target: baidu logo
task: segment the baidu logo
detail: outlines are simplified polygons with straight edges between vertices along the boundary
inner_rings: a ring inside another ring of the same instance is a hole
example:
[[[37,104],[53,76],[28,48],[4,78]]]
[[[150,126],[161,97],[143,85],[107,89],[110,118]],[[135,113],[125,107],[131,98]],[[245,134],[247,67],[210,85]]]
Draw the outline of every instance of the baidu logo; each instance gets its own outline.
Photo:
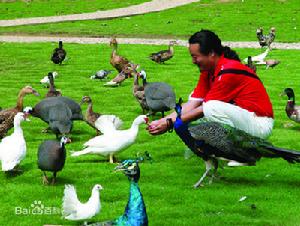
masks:
[[[61,212],[60,208],[56,207],[52,207],[46,206],[39,200],[35,200],[30,206],[29,208],[17,207],[15,207],[15,214],[18,215],[44,215],[42,214],[49,215],[60,215],[61,213]]]

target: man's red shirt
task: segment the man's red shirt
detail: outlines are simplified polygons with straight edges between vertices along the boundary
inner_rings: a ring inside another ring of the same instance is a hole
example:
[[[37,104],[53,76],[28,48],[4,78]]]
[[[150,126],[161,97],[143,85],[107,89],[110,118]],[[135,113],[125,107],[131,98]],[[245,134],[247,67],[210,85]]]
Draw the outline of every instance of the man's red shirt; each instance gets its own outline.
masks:
[[[273,118],[274,117],[273,113],[272,104],[268,95],[262,83],[256,74],[249,68],[238,61],[225,58],[222,55],[219,60],[214,74],[210,74],[206,71],[201,72],[198,83],[191,96],[191,98],[201,99],[205,102],[212,100],[217,100],[229,103],[232,103],[242,108],[254,113],[258,116],[265,116]]]

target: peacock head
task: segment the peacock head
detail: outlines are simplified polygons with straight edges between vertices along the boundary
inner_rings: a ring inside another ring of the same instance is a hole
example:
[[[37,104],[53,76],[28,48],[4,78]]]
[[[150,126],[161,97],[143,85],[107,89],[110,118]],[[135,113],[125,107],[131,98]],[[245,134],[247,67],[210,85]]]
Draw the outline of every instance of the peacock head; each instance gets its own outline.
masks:
[[[139,182],[138,181],[140,177],[140,169],[138,164],[139,160],[134,160],[128,159],[130,160],[125,160],[117,166],[115,167],[115,171],[121,171],[127,176],[129,180],[131,180],[135,182]]]

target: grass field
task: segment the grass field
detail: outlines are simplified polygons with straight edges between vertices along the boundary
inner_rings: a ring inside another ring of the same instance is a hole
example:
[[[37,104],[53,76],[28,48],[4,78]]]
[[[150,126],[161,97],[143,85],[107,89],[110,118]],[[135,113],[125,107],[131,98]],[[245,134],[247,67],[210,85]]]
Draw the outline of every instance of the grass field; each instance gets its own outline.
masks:
[[[141,164],[141,178],[139,184],[145,200],[150,225],[296,225],[300,220],[298,199],[300,182],[299,173],[300,165],[291,165],[280,159],[263,159],[254,167],[227,168],[219,169],[221,179],[196,191],[191,187],[203,173],[204,165],[202,160],[194,156],[189,159],[184,159],[185,147],[174,133],[155,137],[148,134],[143,124],[136,143],[118,156],[122,160],[135,156],[137,152],[148,151],[153,157],[153,163],[146,162]],[[103,211],[92,220],[101,221],[115,218],[123,213],[128,197],[129,184],[124,175],[111,173],[114,167],[101,156],[84,156],[76,158],[70,157],[69,150],[81,150],[83,143],[95,135],[95,131],[83,122],[75,122],[72,134],[72,143],[67,146],[68,154],[65,167],[59,174],[56,186],[42,186],[41,173],[37,168],[37,148],[44,139],[55,139],[55,135],[40,133],[47,125],[37,118],[31,118],[31,121],[22,123],[28,149],[27,156],[21,164],[24,173],[17,177],[10,177],[0,174],[0,190],[1,198],[0,217],[1,225],[32,225],[53,224],[76,225],[76,223],[63,220],[59,214],[44,215],[22,214],[15,214],[15,207],[29,209],[34,200],[40,200],[46,207],[61,208],[64,184],[71,183],[77,187],[79,199],[86,201],[94,184],[99,183],[104,187],[101,197]],[[63,94],[79,102],[83,95],[90,95],[94,103],[94,110],[98,112],[118,115],[124,122],[123,128],[128,128],[135,117],[142,112],[132,93],[132,80],[128,79],[119,88],[108,88],[103,86],[103,82],[90,80],[89,76],[99,69],[110,69],[109,59],[111,50],[108,45],[89,45],[65,44],[69,60],[61,66],[55,65],[49,60],[52,49],[56,47],[57,43],[14,44],[0,43],[1,54],[0,71],[1,82],[0,93],[0,106],[4,108],[15,106],[18,91],[25,85],[31,85],[41,93],[41,97],[25,96],[25,106],[33,105],[43,98],[47,90],[39,84],[39,80],[50,71],[56,71],[60,74],[56,81],[57,88],[61,89]],[[269,57],[281,60],[283,62],[273,69],[258,68],[258,73],[265,85],[273,103],[276,118],[274,130],[270,140],[277,146],[300,150],[298,139],[300,126],[294,123],[291,128],[284,128],[284,124],[290,122],[285,113],[286,97],[278,97],[285,87],[295,88],[296,97],[300,90],[298,86],[300,69],[297,57],[299,50],[274,50],[270,53]],[[163,46],[131,45],[120,45],[119,53],[140,64],[148,73],[148,81],[165,81],[173,86],[178,97],[182,96],[185,100],[196,83],[198,76],[197,68],[192,63],[186,48],[175,46],[175,57],[164,65],[158,65],[147,59],[147,54],[167,47]],[[261,49],[236,49],[242,58],[260,53]],[[248,196],[244,202],[237,201],[243,196]]]
[[[62,1],[56,0],[51,0],[51,7],[49,7],[49,1],[42,0],[26,1],[19,0],[15,1],[10,1],[2,0],[0,6],[0,19],[11,19],[32,17],[55,16],[70,14],[86,13],[88,12],[101,11],[130,6],[130,5],[139,4],[143,2],[147,2],[147,0],[66,0]]]
[[[114,35],[118,37],[177,38],[187,38],[196,31],[202,28],[208,28],[216,32],[222,40],[231,41],[256,41],[255,30],[261,26],[265,29],[265,34],[269,32],[270,27],[274,26],[276,29],[276,42],[298,42],[300,39],[299,27],[300,21],[300,6],[298,0],[281,1],[277,0],[266,0],[258,2],[254,0],[240,1],[205,0],[199,2],[160,12],[152,13],[130,17],[105,20],[96,20],[58,23],[0,28],[0,34],[9,34],[20,33],[42,35],[80,36],[107,37]]]

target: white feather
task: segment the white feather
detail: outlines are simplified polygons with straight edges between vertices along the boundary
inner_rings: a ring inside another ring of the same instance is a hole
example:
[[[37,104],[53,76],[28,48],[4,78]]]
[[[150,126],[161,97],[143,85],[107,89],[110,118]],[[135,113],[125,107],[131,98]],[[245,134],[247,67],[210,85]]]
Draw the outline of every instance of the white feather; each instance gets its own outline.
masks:
[[[252,59],[253,62],[258,62],[255,64],[265,64],[265,61],[264,60],[269,52],[269,51],[268,47],[265,52],[256,56],[253,56]],[[245,58],[244,60],[247,64],[248,62],[248,58]]]
[[[47,74],[45,77],[44,75],[44,78],[40,80],[40,83],[43,84],[49,84],[50,82]],[[55,78],[58,74],[57,72],[56,72],[52,72],[53,78],[54,80]]]
[[[147,115],[140,115],[134,120],[130,129],[124,130],[116,130],[113,125],[113,123],[105,120],[98,122],[102,126],[106,125],[109,127],[105,129],[104,135],[97,136],[91,139],[84,144],[85,149],[81,151],[75,152],[70,156],[78,156],[86,154],[99,154],[105,156],[109,154],[113,154],[121,151],[133,144],[135,141],[138,133],[139,125],[146,122]]]
[[[92,191],[91,197],[89,199],[86,203],[81,203],[78,199],[76,191],[74,186],[72,185],[65,185],[63,201],[62,208],[63,208],[63,212],[62,213],[65,219],[72,220],[78,220],[89,219],[99,213],[101,209],[100,194],[99,190],[103,189],[101,185],[96,184],[93,188]]]
[[[25,158],[26,154],[26,143],[24,138],[22,129],[20,125],[21,122],[24,121],[24,113],[20,112],[14,117],[14,131],[11,135],[4,138],[2,140],[0,144],[0,158],[2,165],[2,171],[8,171],[12,170]]]

